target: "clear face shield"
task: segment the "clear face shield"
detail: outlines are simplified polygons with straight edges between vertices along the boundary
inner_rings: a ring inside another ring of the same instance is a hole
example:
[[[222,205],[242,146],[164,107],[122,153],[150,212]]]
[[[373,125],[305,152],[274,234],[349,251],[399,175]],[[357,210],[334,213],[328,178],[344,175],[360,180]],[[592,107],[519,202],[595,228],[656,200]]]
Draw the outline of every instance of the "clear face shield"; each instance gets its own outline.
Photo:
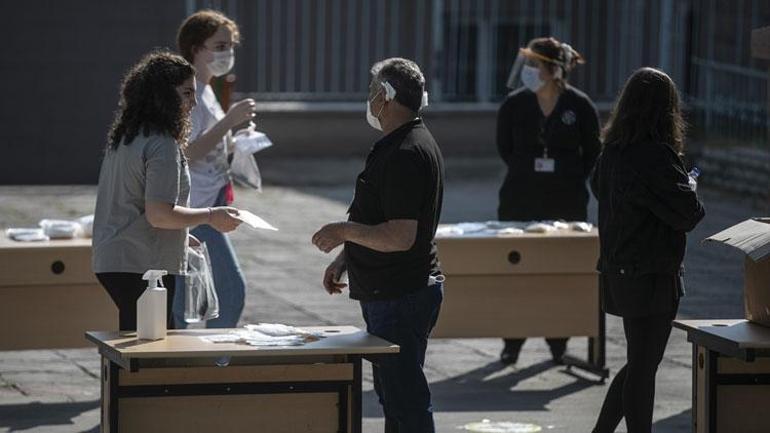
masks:
[[[514,62],[508,77],[507,83],[507,87],[512,90],[521,86],[522,84],[533,91],[537,91],[544,83],[544,77],[540,75],[541,64],[549,64],[561,66],[559,62],[537,53],[527,48],[521,48]],[[554,78],[561,78],[562,69],[560,66],[556,71]]]

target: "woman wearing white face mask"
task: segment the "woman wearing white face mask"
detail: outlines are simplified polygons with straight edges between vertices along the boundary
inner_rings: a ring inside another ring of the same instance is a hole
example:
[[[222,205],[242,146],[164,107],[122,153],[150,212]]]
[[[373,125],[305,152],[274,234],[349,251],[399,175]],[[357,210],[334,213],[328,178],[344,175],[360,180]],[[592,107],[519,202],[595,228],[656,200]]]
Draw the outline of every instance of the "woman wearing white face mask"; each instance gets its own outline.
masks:
[[[593,102],[584,93],[566,83],[569,73],[578,64],[584,63],[582,56],[568,45],[551,38],[536,38],[520,51],[508,84],[512,89],[518,86],[520,81],[523,85],[510,93],[499,110],[497,125],[497,145],[499,154],[507,166],[508,172],[499,194],[498,218],[502,221],[523,221],[552,220],[585,221],[587,217],[588,191],[585,182],[600,151],[598,116]],[[506,339],[500,362],[511,365],[517,361],[524,339]],[[567,338],[547,339],[555,363],[561,363],[567,344]]]
[[[238,25],[220,12],[209,10],[202,10],[188,17],[179,28],[177,42],[179,51],[196,68],[197,94],[198,103],[191,115],[191,132],[186,153],[190,161],[191,189],[190,206],[203,208],[228,204],[232,201],[232,188],[228,155],[232,150],[232,129],[251,120],[255,114],[255,100],[246,99],[233,104],[225,114],[217,99],[210,84],[211,78],[226,75],[235,64],[234,47],[240,41]],[[236,326],[243,308],[245,293],[245,281],[232,246],[227,236],[204,224],[193,229],[191,233],[201,241],[206,243],[210,254],[214,283],[220,302],[220,317],[207,322],[207,328],[230,328]],[[184,290],[178,290],[174,305],[174,312],[178,326],[183,326]]]

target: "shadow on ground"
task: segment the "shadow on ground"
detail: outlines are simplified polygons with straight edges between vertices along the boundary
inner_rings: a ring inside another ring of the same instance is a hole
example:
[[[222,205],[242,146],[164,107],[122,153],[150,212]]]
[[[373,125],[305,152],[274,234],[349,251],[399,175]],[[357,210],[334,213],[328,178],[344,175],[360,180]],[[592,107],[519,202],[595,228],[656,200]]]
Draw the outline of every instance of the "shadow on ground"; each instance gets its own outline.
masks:
[[[597,383],[572,374],[563,367],[558,367],[547,361],[532,365],[522,369],[501,366],[499,362],[495,361],[462,375],[430,384],[434,412],[478,412],[501,411],[546,411],[549,403],[568,395],[598,384]],[[574,380],[560,387],[544,390],[515,389],[518,384],[528,379],[555,368],[560,369],[562,374],[574,378]],[[380,417],[382,414],[375,391],[364,392],[364,402],[363,413],[364,417]]]
[[[690,431],[692,424],[692,410],[681,411],[680,413],[658,421],[654,423],[653,430],[660,433],[675,432]]]
[[[75,425],[73,420],[85,412],[99,408],[100,404],[98,400],[79,402],[63,402],[47,403],[35,402],[23,404],[0,405],[0,429],[6,428],[11,432],[49,426]],[[97,426],[92,429],[82,433],[98,432],[100,428]]]

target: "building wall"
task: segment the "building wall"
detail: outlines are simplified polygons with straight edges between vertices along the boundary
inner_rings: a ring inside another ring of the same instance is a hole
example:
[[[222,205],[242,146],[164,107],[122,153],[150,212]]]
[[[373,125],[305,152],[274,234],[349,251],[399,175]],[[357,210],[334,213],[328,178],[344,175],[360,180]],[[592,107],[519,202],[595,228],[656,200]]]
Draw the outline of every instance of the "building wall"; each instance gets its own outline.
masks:
[[[0,28],[0,40],[4,41],[3,54],[0,58],[0,96],[0,141],[1,157],[0,184],[95,183],[107,131],[117,105],[119,84],[126,69],[144,53],[157,46],[173,47],[176,27],[186,11],[183,1],[134,0],[130,1],[48,0],[3,2],[3,24]]]
[[[6,44],[1,59],[0,148],[3,152],[0,184],[96,183],[106,133],[117,105],[120,80],[126,69],[153,46],[173,47],[176,28],[188,13],[206,7],[222,10],[239,21],[244,41],[237,51],[235,97],[252,96],[263,104],[257,122],[277,143],[263,157],[359,155],[351,150],[368,145],[375,136],[365,123],[363,114],[369,65],[376,60],[395,55],[414,58],[425,72],[432,104],[425,116],[447,155],[494,155],[495,109],[508,90],[503,85],[518,48],[534,37],[553,34],[584,54],[588,63],[575,71],[570,80],[606,111],[629,74],[642,65],[660,66],[669,72],[683,91],[694,128],[713,138],[723,136],[767,143],[766,66],[748,57],[749,30],[770,23],[770,3],[763,0],[200,0],[67,0],[27,0],[4,3],[4,23],[0,31]],[[284,100],[298,103],[280,108]]]

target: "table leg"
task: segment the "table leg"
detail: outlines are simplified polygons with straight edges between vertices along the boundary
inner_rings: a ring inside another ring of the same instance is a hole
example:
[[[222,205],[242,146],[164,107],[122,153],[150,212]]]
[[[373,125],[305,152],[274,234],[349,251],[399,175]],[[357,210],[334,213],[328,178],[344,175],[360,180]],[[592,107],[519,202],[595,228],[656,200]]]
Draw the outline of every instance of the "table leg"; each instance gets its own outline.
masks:
[[[706,348],[704,363],[705,382],[704,391],[704,395],[705,403],[704,407],[706,412],[704,418],[706,422],[704,433],[716,433],[717,429],[717,373],[719,353]]]
[[[353,382],[351,392],[351,409],[350,407],[351,419],[352,433],[361,433],[362,429],[362,357],[356,355],[350,357],[354,367]]]
[[[588,337],[588,348],[587,359],[586,361],[569,356],[564,356],[564,362],[568,368],[575,367],[597,375],[600,383],[604,383],[609,376],[609,369],[606,368],[606,319],[605,314],[599,305],[598,326],[599,335],[595,337]]]
[[[106,358],[102,358],[102,369],[101,373],[102,377],[101,384],[102,391],[101,424],[101,429],[102,433],[117,433],[119,424],[119,396],[118,392],[119,384],[119,366]]]

